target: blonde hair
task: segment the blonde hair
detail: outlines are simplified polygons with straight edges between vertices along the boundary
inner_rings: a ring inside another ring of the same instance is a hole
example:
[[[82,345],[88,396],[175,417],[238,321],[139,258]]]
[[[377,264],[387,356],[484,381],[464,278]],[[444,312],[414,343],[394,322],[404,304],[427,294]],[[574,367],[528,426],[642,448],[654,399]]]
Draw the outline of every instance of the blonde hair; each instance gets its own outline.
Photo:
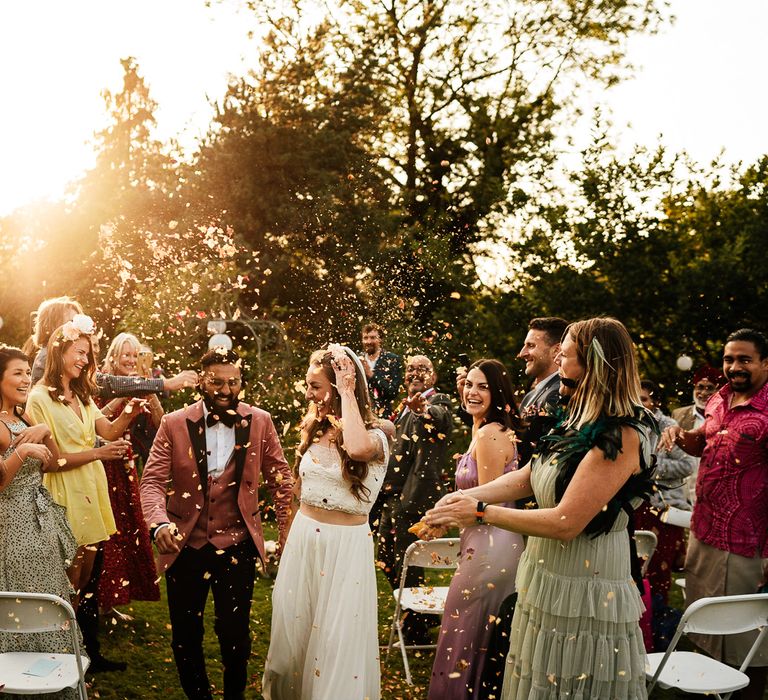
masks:
[[[141,343],[135,335],[127,332],[121,332],[112,340],[103,363],[102,371],[106,374],[115,374],[117,369],[119,356],[122,351],[123,345],[127,343],[138,353],[141,348]]]
[[[46,346],[54,330],[62,326],[65,321],[65,315],[67,311],[72,311],[76,314],[83,314],[83,309],[79,302],[68,296],[62,296],[45,300],[40,304],[35,314],[35,318],[32,339],[36,350]]]
[[[637,368],[633,342],[625,326],[618,320],[606,316],[574,322],[567,328],[566,333],[575,344],[577,358],[585,369],[584,374],[569,401],[567,426],[579,429],[588,423],[594,422],[602,416],[618,417],[633,416],[641,404],[640,397],[640,380]]]

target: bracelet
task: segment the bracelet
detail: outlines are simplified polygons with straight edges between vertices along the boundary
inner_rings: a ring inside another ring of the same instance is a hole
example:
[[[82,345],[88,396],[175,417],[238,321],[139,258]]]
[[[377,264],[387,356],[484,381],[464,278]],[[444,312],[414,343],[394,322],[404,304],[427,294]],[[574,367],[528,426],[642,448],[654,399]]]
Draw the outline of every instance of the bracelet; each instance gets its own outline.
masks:
[[[485,512],[487,504],[479,500],[477,503],[475,516],[477,524],[485,524],[484,515],[485,517]]]

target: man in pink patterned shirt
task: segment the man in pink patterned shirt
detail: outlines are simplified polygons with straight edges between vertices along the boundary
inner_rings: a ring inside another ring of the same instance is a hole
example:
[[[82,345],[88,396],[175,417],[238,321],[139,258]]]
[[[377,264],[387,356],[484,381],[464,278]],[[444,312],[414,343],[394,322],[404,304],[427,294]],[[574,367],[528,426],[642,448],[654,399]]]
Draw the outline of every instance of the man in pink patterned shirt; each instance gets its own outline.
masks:
[[[661,442],[668,450],[675,442],[691,455],[702,456],[696,486],[696,502],[693,513],[691,536],[686,561],[686,599],[688,605],[703,597],[753,593],[768,579],[768,341],[762,333],[751,329],[741,329],[731,334],[726,341],[723,358],[723,372],[729,383],[709,399],[705,411],[705,422],[698,428],[688,432],[676,425],[664,431]],[[734,666],[740,665],[755,638],[754,632],[741,635],[723,636],[691,635],[694,642],[714,657]],[[763,698],[768,667],[768,643],[763,643],[747,671],[751,684],[742,691],[741,698]]]

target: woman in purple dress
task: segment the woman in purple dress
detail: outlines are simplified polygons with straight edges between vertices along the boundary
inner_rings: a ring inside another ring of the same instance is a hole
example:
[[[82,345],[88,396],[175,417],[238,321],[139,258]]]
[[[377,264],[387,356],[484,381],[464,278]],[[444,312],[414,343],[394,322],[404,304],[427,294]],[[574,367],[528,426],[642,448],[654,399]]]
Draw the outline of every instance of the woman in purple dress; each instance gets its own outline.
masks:
[[[494,683],[500,691],[502,678],[485,682],[483,675],[489,645],[494,634],[502,602],[514,592],[517,564],[524,547],[522,535],[480,523],[478,516],[478,524],[463,529],[461,533],[461,553],[459,566],[451,582],[441,626],[428,696],[430,700],[453,700],[490,697],[494,694],[488,683]],[[456,473],[456,489],[470,488],[487,483],[510,471],[517,469],[516,433],[517,413],[508,372],[501,362],[485,358],[473,364],[468,373],[462,396],[464,407],[473,419],[472,440],[467,452],[458,461]],[[430,535],[441,534],[433,530]]]

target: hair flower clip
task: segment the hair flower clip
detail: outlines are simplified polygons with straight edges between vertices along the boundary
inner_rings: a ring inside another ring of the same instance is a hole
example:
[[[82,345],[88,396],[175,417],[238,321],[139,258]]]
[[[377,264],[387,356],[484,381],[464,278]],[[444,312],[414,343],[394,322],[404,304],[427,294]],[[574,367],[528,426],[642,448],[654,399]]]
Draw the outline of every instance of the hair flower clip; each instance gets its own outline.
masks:
[[[63,325],[61,335],[65,341],[75,341],[82,335],[92,335],[95,329],[94,323],[92,318],[84,314],[76,314],[72,320]]]

